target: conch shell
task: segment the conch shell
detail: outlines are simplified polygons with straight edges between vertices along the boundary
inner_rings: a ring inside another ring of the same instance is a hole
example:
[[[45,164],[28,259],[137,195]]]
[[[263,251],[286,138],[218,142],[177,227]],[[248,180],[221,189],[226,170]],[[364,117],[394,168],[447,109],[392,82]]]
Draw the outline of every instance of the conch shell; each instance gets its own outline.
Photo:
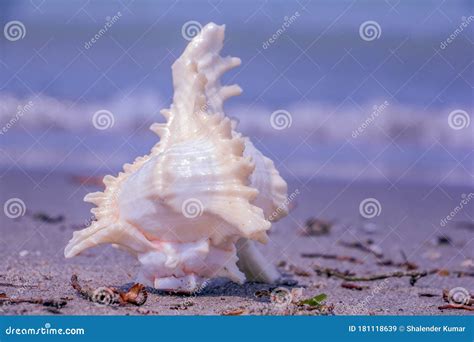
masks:
[[[286,200],[287,186],[270,159],[262,155],[249,140],[235,131],[235,123],[224,115],[223,106],[225,99],[242,93],[238,85],[222,86],[220,80],[221,74],[241,64],[239,58],[219,56],[223,44],[225,27],[210,23],[190,42],[182,55],[172,66],[173,83],[175,91],[171,108],[160,111],[167,120],[165,124],[155,123],[149,128],[161,138],[149,154],[138,158],[131,164],[126,164],[117,177],[107,176],[103,180],[106,187],[103,192],[90,193],[83,199],[96,205],[91,211],[97,219],[89,228],[75,232],[65,250],[65,257],[70,258],[88,248],[107,243],[121,247],[137,257],[141,265],[138,281],[161,290],[188,292],[199,290],[212,278],[225,277],[241,284],[245,279],[272,282],[279,276],[274,267],[264,259],[251,240],[266,243],[271,223],[269,217],[276,219],[287,214]]]

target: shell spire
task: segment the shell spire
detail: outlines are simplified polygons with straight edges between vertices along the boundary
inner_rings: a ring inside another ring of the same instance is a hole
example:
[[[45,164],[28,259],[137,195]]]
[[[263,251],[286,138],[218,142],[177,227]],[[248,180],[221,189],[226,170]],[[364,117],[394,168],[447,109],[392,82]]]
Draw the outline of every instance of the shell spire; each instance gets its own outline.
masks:
[[[220,78],[226,71],[239,65],[240,58],[219,56],[223,46],[225,27],[210,23],[202,29],[172,66],[173,83],[175,91],[170,108],[161,110],[167,123],[155,123],[149,128],[161,138],[148,155],[136,158],[133,163],[125,165],[117,177],[109,176],[104,177],[105,191],[88,194],[84,200],[97,206],[91,210],[97,220],[90,227],[75,233],[65,250],[65,257],[72,257],[91,247],[106,243],[117,245],[135,255],[140,262],[139,281],[159,289],[189,292],[199,287],[209,278],[226,277],[239,283],[247,279],[237,266],[237,242],[242,239],[266,242],[271,223],[267,211],[280,203],[286,192],[286,184],[274,168],[273,162],[267,160],[249,141],[234,130],[233,122],[224,115],[223,106],[226,99],[242,93],[238,85],[221,86]],[[251,260],[245,264],[245,273],[254,260],[261,259],[254,248],[242,248],[250,251],[238,257]],[[262,270],[264,263],[257,261],[261,267],[251,270],[251,274],[276,274]],[[267,178],[264,183],[258,179]]]

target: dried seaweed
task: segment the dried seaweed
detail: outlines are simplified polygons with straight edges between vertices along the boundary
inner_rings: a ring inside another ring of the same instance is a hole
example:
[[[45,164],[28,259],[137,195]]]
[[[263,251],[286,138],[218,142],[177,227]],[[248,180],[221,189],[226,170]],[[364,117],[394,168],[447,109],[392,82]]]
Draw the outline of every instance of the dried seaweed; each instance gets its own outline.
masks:
[[[352,242],[348,242],[340,241],[339,244],[347,248],[351,248],[360,250],[361,251],[370,253],[374,255],[378,258],[382,258],[383,254],[379,246],[375,244],[373,240],[369,239],[368,239],[364,242],[356,241]]]
[[[407,270],[415,270],[419,268],[420,267],[416,264],[408,261],[400,262],[396,262],[390,259],[387,259],[377,262],[378,267],[379,266],[386,266],[395,267],[404,268]]]
[[[333,260],[341,261],[345,261],[357,264],[361,264],[365,263],[363,261],[351,256],[339,255],[332,254],[316,253],[303,253],[302,252],[301,257],[306,258],[319,258]]]
[[[410,277],[410,283],[413,287],[417,281],[421,278],[433,273],[430,271],[422,271],[418,272],[412,271],[398,271],[389,273],[375,274],[370,275],[366,276],[361,276],[351,275],[346,272],[342,272],[336,269],[328,268],[323,268],[316,266],[314,270],[319,275],[325,275],[328,277],[334,277],[342,279],[346,281],[354,282],[361,281],[373,281],[385,279],[389,278],[393,278]]]
[[[63,300],[52,299],[34,298],[11,298],[6,295],[7,294],[2,293],[1,295],[0,293],[0,305],[5,304],[10,305],[26,303],[33,304],[38,304],[42,305],[46,307],[52,307],[58,309],[59,309],[67,305],[67,301]]]
[[[295,274],[297,276],[306,277],[310,277],[311,275],[312,274],[308,271],[307,270],[295,265],[290,265],[289,268],[289,270]]]

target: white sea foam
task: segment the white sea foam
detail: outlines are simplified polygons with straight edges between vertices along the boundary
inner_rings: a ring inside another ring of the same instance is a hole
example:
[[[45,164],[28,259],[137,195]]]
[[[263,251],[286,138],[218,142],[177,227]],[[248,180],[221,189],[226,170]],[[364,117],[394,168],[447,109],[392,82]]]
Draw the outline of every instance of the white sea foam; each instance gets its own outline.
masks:
[[[239,130],[262,146],[263,150],[279,163],[285,163],[282,172],[292,176],[308,178],[315,177],[348,178],[360,173],[360,179],[396,180],[400,178],[436,182],[469,183],[469,175],[462,170],[469,167],[469,157],[461,166],[457,165],[472,148],[473,125],[461,130],[453,130],[448,124],[448,116],[452,108],[430,112],[415,108],[392,104],[385,106],[373,116],[374,106],[385,102],[381,99],[360,107],[335,107],[318,103],[291,104],[284,108],[292,117],[292,125],[284,130],[275,130],[271,123],[271,115],[277,108],[268,108],[260,105],[236,104],[227,108],[226,113],[239,121]],[[33,103],[6,133],[0,136],[0,167],[8,167],[14,164],[27,168],[47,168],[57,164],[59,169],[96,169],[100,167],[119,169],[122,164],[134,159],[137,154],[147,153],[158,138],[147,129],[154,121],[164,121],[158,111],[168,105],[163,99],[150,92],[124,99],[114,98],[95,103],[76,103],[44,96],[20,99],[10,95],[0,95],[0,127],[15,118],[19,107]],[[105,131],[98,131],[93,124],[94,112],[106,109],[114,115],[114,125]],[[42,138],[40,142],[32,147],[31,135]],[[74,147],[73,158],[62,161]],[[360,127],[364,128],[354,139],[353,132]],[[474,113],[473,108],[464,108],[467,113]],[[371,124],[365,124],[368,117]]]
[[[117,134],[129,130],[147,130],[149,122],[162,121],[159,110],[167,105],[160,97],[149,93],[129,97],[124,101],[115,97],[99,103],[79,103],[43,96],[19,99],[10,95],[0,94],[0,126],[8,122],[15,117],[19,107],[32,103],[31,109],[20,118],[21,126],[36,130],[40,130],[53,126],[57,129],[78,133],[94,129],[92,118],[97,111],[104,109],[113,113],[115,120],[114,130]],[[278,136],[279,139],[296,142],[304,140],[310,143],[319,142],[336,142],[353,140],[353,134],[373,113],[373,107],[383,103],[383,100],[367,104],[365,108],[353,107],[333,107],[318,103],[290,104],[285,109],[292,115],[292,124],[287,131],[277,132],[271,126],[270,117],[274,109],[256,105],[239,104],[228,108],[229,115],[239,120],[239,129],[250,135],[260,138],[267,136]],[[400,144],[423,146],[429,146],[438,142],[447,148],[472,148],[473,126],[459,131],[453,131],[447,121],[452,108],[448,108],[434,112],[400,105],[390,105],[377,115],[376,119],[357,136],[357,140],[366,142],[384,144],[393,140]],[[474,113],[474,108],[463,108],[467,113]],[[11,128],[21,130],[20,126]]]

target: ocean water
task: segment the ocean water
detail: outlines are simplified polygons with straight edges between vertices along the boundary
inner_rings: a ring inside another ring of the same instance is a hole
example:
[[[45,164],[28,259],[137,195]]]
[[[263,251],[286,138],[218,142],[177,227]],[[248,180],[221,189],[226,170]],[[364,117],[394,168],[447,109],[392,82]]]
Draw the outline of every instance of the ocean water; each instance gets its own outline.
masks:
[[[473,165],[473,137],[474,37],[474,4],[469,0],[439,1],[271,1],[73,1],[45,0],[41,1],[1,1],[0,6],[0,27],[14,20],[23,23],[25,34],[22,39],[11,41],[0,35],[0,165],[4,170],[19,169],[67,170],[95,174],[118,171],[122,164],[148,152],[158,138],[147,129],[152,122],[163,121],[158,111],[170,105],[172,93],[171,65],[189,42],[183,37],[183,25],[190,22],[227,24],[224,53],[242,58],[242,65],[225,75],[222,83],[238,83],[244,90],[243,95],[228,100],[226,113],[239,121],[239,130],[250,137],[261,150],[274,160],[284,176],[304,182],[318,178],[366,179],[387,181],[393,185],[407,181],[472,185]],[[101,110],[111,113],[113,124],[105,122],[107,129],[101,130],[94,127],[94,114]],[[360,28],[367,21],[375,31],[375,38]],[[90,39],[98,34],[99,38],[93,44]],[[100,33],[108,23],[107,32]]]

